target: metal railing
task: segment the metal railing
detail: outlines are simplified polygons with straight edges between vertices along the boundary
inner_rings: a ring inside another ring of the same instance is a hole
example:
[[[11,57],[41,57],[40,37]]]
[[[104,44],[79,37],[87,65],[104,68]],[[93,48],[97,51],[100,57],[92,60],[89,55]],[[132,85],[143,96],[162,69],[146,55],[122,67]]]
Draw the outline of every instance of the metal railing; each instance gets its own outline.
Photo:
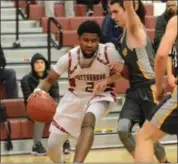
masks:
[[[57,49],[61,49],[63,45],[63,31],[62,27],[58,21],[54,18],[53,17],[49,17],[47,23],[47,39],[48,55],[48,59],[50,69],[51,67],[51,44]],[[51,36],[51,23],[53,23],[58,29],[59,34],[57,35],[58,37],[57,41],[60,43],[57,44],[53,38]]]
[[[19,14],[24,20],[28,20],[29,19],[30,9],[30,0],[25,0],[26,4],[26,14],[22,11],[23,10],[19,8],[19,1],[21,0],[17,0],[15,1],[16,7],[16,39],[14,43],[13,42],[13,47],[15,48],[19,48],[21,47],[19,37]]]

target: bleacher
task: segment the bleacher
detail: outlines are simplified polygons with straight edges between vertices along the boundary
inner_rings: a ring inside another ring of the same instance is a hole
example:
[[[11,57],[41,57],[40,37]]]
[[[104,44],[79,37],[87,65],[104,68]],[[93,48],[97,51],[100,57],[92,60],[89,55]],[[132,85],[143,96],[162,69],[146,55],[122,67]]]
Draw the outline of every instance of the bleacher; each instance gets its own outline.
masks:
[[[30,71],[30,67],[29,63],[31,56],[37,52],[39,52],[47,58],[47,19],[44,13],[44,6],[35,4],[30,5],[30,11],[29,20],[23,20],[23,18],[19,16],[20,20],[20,31],[19,33],[21,48],[13,48],[12,46],[15,39],[15,6],[13,1],[2,1],[1,8],[1,40],[7,62],[7,68],[14,68],[16,72],[18,81],[19,99],[9,100],[2,100],[7,109],[7,114],[12,126],[12,137],[14,146],[14,150],[10,152],[6,152],[2,143],[1,146],[2,154],[16,154],[27,153],[31,152],[33,128],[33,123],[27,119],[22,93],[19,81],[26,73]],[[58,50],[52,47],[52,55],[51,57],[52,65],[56,62],[58,58],[66,53],[71,48],[78,44],[78,41],[76,31],[80,23],[87,19],[95,19],[100,25],[103,19],[102,13],[103,13],[101,5],[95,5],[94,10],[95,15],[92,17],[85,17],[86,9],[84,5],[75,5],[75,11],[76,17],[72,18],[68,18],[64,17],[64,9],[63,5],[57,4],[55,6],[56,19],[61,25],[63,29],[63,48]],[[120,110],[124,101],[125,90],[129,87],[127,80],[122,79],[118,83],[116,89],[118,96],[118,107],[113,110],[107,117],[103,118],[96,128],[95,141],[92,148],[116,147],[123,145],[120,142],[116,133],[116,126]],[[151,41],[153,41],[156,16],[154,13],[154,3],[145,3],[147,13],[146,20],[146,28]],[[68,87],[67,74],[64,74],[59,81],[60,94],[62,97]],[[58,43],[57,36],[59,35],[56,27],[52,26],[53,37]],[[1,140],[3,144],[6,137],[4,127],[1,127]],[[48,125],[46,125],[43,137],[46,144],[46,139],[49,135],[48,130]],[[20,0],[20,7],[25,8],[25,2]],[[174,142],[174,137],[170,139],[162,139],[168,142]],[[4,88],[0,84],[1,97],[3,97],[2,93]],[[71,140],[72,146],[74,148],[76,141]]]

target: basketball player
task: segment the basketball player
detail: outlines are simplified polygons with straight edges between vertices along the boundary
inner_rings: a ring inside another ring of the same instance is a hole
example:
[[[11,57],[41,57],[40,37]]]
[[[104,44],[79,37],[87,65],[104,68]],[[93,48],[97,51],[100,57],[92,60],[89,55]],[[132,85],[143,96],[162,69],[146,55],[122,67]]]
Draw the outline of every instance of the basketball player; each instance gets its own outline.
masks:
[[[131,133],[132,129],[135,124],[142,126],[148,115],[152,113],[153,109],[156,105],[156,103],[153,92],[153,85],[155,84],[154,61],[154,56],[152,47],[149,39],[145,31],[145,28],[143,24],[144,20],[143,15],[143,5],[140,0],[135,4],[129,0],[126,1],[122,0],[110,0],[110,9],[112,17],[118,25],[124,28],[124,32],[121,39],[121,43],[120,47],[118,47],[120,55],[121,55],[125,62],[125,64],[128,68],[130,88],[126,92],[126,99],[120,114],[120,117],[118,123],[118,134],[121,141],[131,155],[135,158],[135,140]],[[164,148],[160,143],[156,143],[155,148],[155,154],[160,163],[167,162],[167,159]],[[122,71],[123,64],[117,63],[111,65],[111,68],[118,72]],[[102,82],[96,86],[94,92],[99,93],[101,86],[107,85]],[[110,82],[115,79],[111,78],[107,81]],[[137,12],[134,11],[137,10]]]
[[[50,158],[53,162],[62,162],[63,160],[61,152],[62,145],[69,137],[78,138],[74,159],[74,162],[82,163],[87,155],[93,143],[94,137],[94,131],[95,125],[108,110],[111,105],[116,101],[115,96],[113,92],[112,92],[114,85],[110,84],[105,87],[101,93],[96,96],[93,96],[93,89],[97,83],[112,76],[112,72],[109,67],[108,64],[114,63],[114,61],[123,62],[114,46],[108,46],[103,44],[99,44],[101,33],[99,25],[95,21],[88,20],[81,24],[78,29],[79,42],[79,46],[73,49],[67,54],[60,58],[49,75],[44,82],[39,88],[35,90],[35,94],[36,93],[42,92],[38,90],[42,90],[48,92],[49,89],[62,74],[67,71],[69,80],[69,89],[61,100],[59,104],[55,115],[50,127],[50,134],[48,142],[48,154]]]
[[[167,134],[177,134],[178,132],[177,128],[178,126],[178,113],[177,90],[177,86],[176,84],[172,93],[172,97],[166,102],[162,105],[154,115],[151,120],[146,121],[143,126],[139,133],[137,134],[136,145],[136,151],[135,156],[136,162],[153,162],[153,146],[155,142],[156,142]],[[167,26],[166,31],[163,37],[160,45],[158,49],[155,62],[156,82],[156,95],[157,99],[161,99],[163,96],[164,92],[162,86],[163,82],[162,78],[165,73],[166,69],[167,61],[169,52],[173,45],[176,40],[176,48],[178,51],[178,30],[177,32],[178,24],[178,16],[173,16],[175,17],[171,18]],[[178,74],[175,76],[178,77]],[[175,84],[177,80],[178,79],[176,79]]]

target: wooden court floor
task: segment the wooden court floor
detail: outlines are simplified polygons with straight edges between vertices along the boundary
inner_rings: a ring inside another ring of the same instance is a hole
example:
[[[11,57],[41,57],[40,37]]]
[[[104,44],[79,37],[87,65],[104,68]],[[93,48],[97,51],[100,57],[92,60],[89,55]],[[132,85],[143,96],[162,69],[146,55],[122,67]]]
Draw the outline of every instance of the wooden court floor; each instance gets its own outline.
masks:
[[[132,158],[124,148],[120,148],[116,149],[108,149],[94,150],[90,151],[90,152],[85,161],[86,162],[98,162],[96,163],[103,162],[118,162],[122,163],[125,162],[129,162],[133,163],[134,161]],[[22,155],[19,155],[15,156],[5,156],[1,157],[1,162],[4,163],[8,162],[12,163],[23,162],[35,163],[40,162],[51,162],[47,156],[43,156],[39,157],[40,156]],[[168,145],[170,146],[165,146],[167,155],[170,162],[178,163],[177,162],[177,146],[175,145]],[[72,155],[64,157],[70,162],[72,161],[73,156],[73,152],[71,152],[71,154]],[[155,162],[157,162],[156,159]]]

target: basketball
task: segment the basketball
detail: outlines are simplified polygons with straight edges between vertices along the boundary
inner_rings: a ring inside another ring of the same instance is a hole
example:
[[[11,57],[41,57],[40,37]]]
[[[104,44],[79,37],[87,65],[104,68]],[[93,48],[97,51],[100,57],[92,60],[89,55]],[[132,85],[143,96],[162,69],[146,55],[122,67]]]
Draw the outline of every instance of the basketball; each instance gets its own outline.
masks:
[[[30,119],[32,119],[34,121],[45,123],[50,123],[52,120],[56,110],[56,103],[54,99],[48,94],[46,93],[42,93],[44,94],[40,94],[34,95],[32,94],[29,99],[27,105],[27,113]]]

